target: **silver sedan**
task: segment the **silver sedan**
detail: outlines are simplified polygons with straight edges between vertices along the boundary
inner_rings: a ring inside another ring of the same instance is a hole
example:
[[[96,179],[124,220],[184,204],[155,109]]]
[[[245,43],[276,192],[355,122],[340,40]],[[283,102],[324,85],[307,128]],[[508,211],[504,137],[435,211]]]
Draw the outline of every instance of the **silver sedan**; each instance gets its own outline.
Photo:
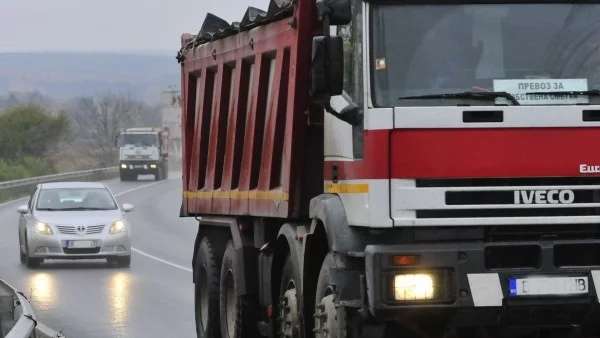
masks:
[[[28,204],[18,207],[20,215],[19,224],[20,262],[30,267],[36,267],[46,259],[100,259],[104,258],[121,266],[129,266],[131,259],[131,240],[130,225],[125,217],[125,213],[132,211],[134,206],[128,204],[118,205],[115,197],[108,187],[102,183],[89,182],[40,183],[30,197]]]

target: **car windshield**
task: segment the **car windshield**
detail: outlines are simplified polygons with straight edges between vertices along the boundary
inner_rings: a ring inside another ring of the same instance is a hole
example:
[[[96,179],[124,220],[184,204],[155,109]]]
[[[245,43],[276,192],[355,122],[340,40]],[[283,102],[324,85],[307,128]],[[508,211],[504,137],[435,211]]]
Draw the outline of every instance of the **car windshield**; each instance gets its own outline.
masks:
[[[116,203],[109,191],[104,188],[47,188],[40,191],[37,201],[36,210],[47,211],[85,210],[115,210],[118,208]]]
[[[132,145],[140,147],[147,147],[154,146],[158,145],[158,138],[157,134],[135,133],[125,133],[121,135],[121,145]]]
[[[380,107],[465,104],[478,105],[511,104],[504,99],[476,100],[466,98],[440,99],[399,99],[413,96],[466,92],[507,92],[513,95],[521,105],[599,103],[599,96],[528,94],[532,92],[571,91],[582,91],[600,88],[600,19],[600,4],[522,4],[404,5],[387,3],[372,5],[371,20],[373,102]]]

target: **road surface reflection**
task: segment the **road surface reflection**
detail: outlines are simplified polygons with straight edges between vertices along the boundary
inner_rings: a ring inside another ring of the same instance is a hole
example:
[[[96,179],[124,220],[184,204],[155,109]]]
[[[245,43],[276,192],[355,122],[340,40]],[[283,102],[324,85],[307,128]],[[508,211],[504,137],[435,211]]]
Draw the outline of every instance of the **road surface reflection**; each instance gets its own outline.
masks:
[[[37,272],[29,277],[29,283],[32,287],[30,301],[35,303],[37,309],[42,310],[48,310],[54,308],[56,304],[57,294],[56,282],[51,274],[44,272]],[[26,291],[24,293],[27,297]]]
[[[129,304],[129,297],[131,281],[131,275],[124,272],[120,272],[111,276],[109,287],[109,297],[111,309],[111,315],[112,327],[122,330],[127,319]]]

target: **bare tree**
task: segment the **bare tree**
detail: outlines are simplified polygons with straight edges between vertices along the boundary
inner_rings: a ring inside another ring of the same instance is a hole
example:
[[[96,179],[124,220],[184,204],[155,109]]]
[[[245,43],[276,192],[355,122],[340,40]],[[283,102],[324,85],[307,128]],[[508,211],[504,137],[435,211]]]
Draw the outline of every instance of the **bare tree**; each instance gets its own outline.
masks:
[[[144,106],[143,102],[134,98],[130,92],[104,92],[95,96],[84,97],[77,99],[68,111],[73,121],[77,142],[76,147],[83,155],[94,158],[99,166],[111,166],[118,162],[118,151],[114,145],[115,139],[121,129],[135,126],[140,119]]]

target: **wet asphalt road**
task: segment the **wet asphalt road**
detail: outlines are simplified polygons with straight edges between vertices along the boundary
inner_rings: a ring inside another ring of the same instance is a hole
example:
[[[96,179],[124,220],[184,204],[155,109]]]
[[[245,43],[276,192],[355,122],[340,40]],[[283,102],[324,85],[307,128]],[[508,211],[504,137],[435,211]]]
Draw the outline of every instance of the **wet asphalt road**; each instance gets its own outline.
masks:
[[[178,217],[181,200],[181,173],[171,172],[169,180],[156,182],[151,178],[134,182],[106,181],[121,203],[132,203],[136,209],[127,215],[132,225],[132,245],[134,250],[130,269],[108,266],[105,260],[69,261],[51,260],[32,270],[20,264],[18,253],[18,214],[15,209],[26,201],[22,200],[0,206],[0,277],[20,290],[30,299],[39,321],[71,338],[102,337],[133,337],[195,337],[192,276],[190,268],[197,223],[194,219],[182,219]]]

